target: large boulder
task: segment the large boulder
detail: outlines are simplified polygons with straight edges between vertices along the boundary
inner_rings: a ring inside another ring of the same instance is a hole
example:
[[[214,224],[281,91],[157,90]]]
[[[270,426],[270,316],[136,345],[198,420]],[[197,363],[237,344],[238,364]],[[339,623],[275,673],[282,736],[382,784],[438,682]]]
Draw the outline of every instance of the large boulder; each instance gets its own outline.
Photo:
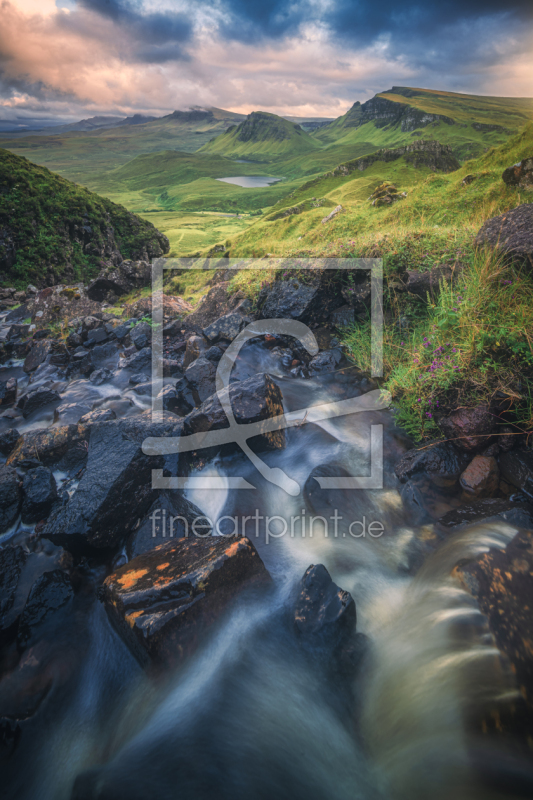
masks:
[[[118,266],[106,267],[89,286],[87,290],[87,296],[92,300],[101,302],[112,296],[120,297],[133,291],[150,285],[152,277],[151,266],[149,262],[143,261],[124,261]]]
[[[302,283],[299,279],[275,281],[271,286],[261,292],[258,302],[260,306],[262,319],[295,319],[306,322],[319,303],[320,293],[320,285],[318,281],[311,283]]]
[[[134,559],[111,575],[104,581],[104,603],[111,620],[141,663],[147,665],[151,662],[175,664],[192,653],[201,642],[207,628],[219,619],[230,603],[245,588],[263,588],[269,584],[270,577],[251,541],[246,538],[207,537],[205,538],[185,538],[162,545]],[[206,530],[199,530],[201,536]]]
[[[17,404],[17,408],[21,409],[24,418],[27,418],[34,413],[48,406],[57,405],[61,400],[61,396],[54,390],[44,387],[40,387],[21,396]]]
[[[6,465],[0,465],[0,533],[7,531],[16,520],[19,514],[21,499],[20,480],[15,469]]]
[[[43,430],[35,430],[24,433],[19,439],[7,460],[7,465],[27,468],[42,465],[50,465],[56,463],[71,451],[76,451],[81,454],[86,453],[89,434],[89,430],[87,426],[80,424],[72,424],[64,426],[53,427]]]
[[[143,517],[155,497],[152,488],[152,469],[162,468],[163,460],[159,457],[149,457],[142,452],[143,440],[150,436],[177,435],[181,429],[176,429],[177,420],[152,423],[150,417],[143,414],[136,417],[97,423],[91,427],[87,466],[75,492],[65,505],[54,511],[42,531],[44,537],[74,553],[90,553],[99,548],[112,548],[117,546]]]
[[[475,244],[482,246],[490,246],[507,258],[533,270],[533,204],[523,204],[503,214],[488,220],[481,228],[475,240]]]
[[[426,446],[421,449],[413,449],[408,451],[395,466],[395,473],[399,480],[404,483],[416,475],[427,475],[434,484],[442,488],[450,488],[455,487],[461,474],[468,464],[470,458],[466,453],[459,451],[449,442],[440,442],[430,446]]]
[[[22,487],[23,491],[22,516],[22,521],[26,524],[32,524],[48,517],[53,505],[57,499],[57,485],[53,474],[50,469],[42,466],[28,470],[24,477]]]
[[[203,330],[204,336],[212,343],[222,340],[233,341],[250,320],[235,312],[224,315],[212,323]]]
[[[455,447],[467,452],[476,451],[489,441],[494,430],[495,424],[495,417],[488,405],[482,405],[474,407],[461,407],[446,415],[438,416],[437,424],[444,436],[453,443]]]
[[[529,190],[533,190],[533,156],[521,160],[505,170],[502,175],[502,179],[508,186]]]
[[[30,351],[26,357],[24,363],[23,368],[25,372],[33,372],[41,364],[45,361],[50,352],[52,342],[48,339],[35,341]]]
[[[299,584],[294,610],[294,624],[298,638],[309,648],[324,648],[331,652],[344,643],[346,639],[356,631],[356,605],[350,593],[339,588],[332,580],[324,565],[310,565]]]
[[[267,373],[259,373],[241,382],[235,382],[223,391],[226,397],[229,391],[229,397],[234,416],[238,424],[255,423],[283,414],[282,392]],[[185,435],[223,429],[230,426],[225,412],[222,407],[218,394],[214,394],[197,409],[188,414],[183,421],[183,431]],[[277,449],[285,447],[285,434],[284,430],[262,432],[247,441],[253,449]],[[213,448],[209,448],[210,455]]]
[[[139,526],[129,536],[126,548],[128,558],[132,559],[153,549],[167,540],[189,536],[195,522],[200,520],[207,525],[201,530],[204,535],[211,533],[211,528],[203,514],[201,509],[187,499],[182,491],[178,490],[163,493],[157,497]]]

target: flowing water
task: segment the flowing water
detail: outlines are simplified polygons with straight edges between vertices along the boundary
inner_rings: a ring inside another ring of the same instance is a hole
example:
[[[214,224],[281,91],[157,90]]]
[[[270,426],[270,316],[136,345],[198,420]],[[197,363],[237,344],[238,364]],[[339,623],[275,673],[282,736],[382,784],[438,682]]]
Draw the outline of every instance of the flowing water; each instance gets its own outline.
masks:
[[[299,519],[290,535],[274,525],[247,529],[276,585],[268,599],[243,596],[196,653],[174,674],[157,680],[144,674],[109,624],[102,606],[90,592],[78,599],[75,618],[58,620],[45,662],[51,686],[46,709],[4,766],[4,797],[20,800],[69,800],[75,780],[74,797],[107,800],[365,800],[434,800],[521,797],[505,784],[505,754],[479,740],[468,723],[492,703],[514,692],[481,613],[450,573],[460,560],[508,541],[516,531],[504,523],[471,527],[453,535],[415,571],[410,562],[413,544],[431,521],[403,503],[392,467],[406,447],[388,411],[355,414],[287,430],[287,448],[261,455],[270,466],[279,466],[302,485],[298,498],[265,481],[241,453],[218,458],[205,467],[204,474],[245,477],[256,490],[188,491],[189,498],[210,518],[264,516]],[[368,649],[352,686],[333,685],[321,667],[302,655],[293,635],[287,612],[294,587],[310,564],[324,563],[336,584],[352,593],[357,605],[357,631],[368,636]],[[269,371],[282,389],[286,411],[361,394],[365,385],[349,371],[307,380],[289,377],[268,349],[254,344],[242,350],[233,375],[240,380],[259,371]],[[370,424],[383,424],[385,452],[384,489],[374,490],[334,490],[318,494],[309,473],[321,467],[331,474],[369,474]],[[120,369],[110,383],[96,388],[85,379],[61,387],[71,401],[116,408],[117,416],[142,412],[148,403],[132,393]],[[363,518],[383,524],[383,536],[350,536],[349,525]],[[329,519],[335,508],[342,519],[335,532],[318,525],[302,527],[302,516],[314,513]],[[45,412],[25,427],[50,425],[54,412]],[[39,370],[38,381],[59,381],[52,368]],[[94,567],[90,579],[97,583],[104,576]],[[484,780],[489,764],[493,782]],[[20,373],[20,365],[5,369]]]

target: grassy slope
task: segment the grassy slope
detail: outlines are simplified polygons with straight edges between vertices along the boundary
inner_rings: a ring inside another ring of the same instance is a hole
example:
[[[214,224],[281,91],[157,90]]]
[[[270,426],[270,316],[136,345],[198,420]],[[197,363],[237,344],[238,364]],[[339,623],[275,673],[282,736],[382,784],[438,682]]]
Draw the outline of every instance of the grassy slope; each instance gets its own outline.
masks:
[[[153,225],[108,200],[77,186],[44,168],[5,150],[0,149],[0,226],[3,238],[12,239],[16,249],[15,263],[11,266],[5,265],[0,269],[10,285],[14,283],[24,288],[29,281],[40,283],[49,265],[59,276],[67,264],[73,266],[75,277],[87,281],[98,272],[101,256],[83,253],[81,238],[88,232],[91,243],[101,245],[106,241],[107,228],[110,224],[114,230],[116,242],[124,257],[137,257],[147,243],[157,243],[159,234]],[[4,256],[9,256],[3,242],[0,251],[0,266]]]
[[[320,149],[320,144],[296,124],[275,115],[264,112],[252,112],[245,121],[230,129],[201,148],[201,152],[218,154],[235,158],[249,158],[259,161],[270,161],[284,157],[297,157]]]

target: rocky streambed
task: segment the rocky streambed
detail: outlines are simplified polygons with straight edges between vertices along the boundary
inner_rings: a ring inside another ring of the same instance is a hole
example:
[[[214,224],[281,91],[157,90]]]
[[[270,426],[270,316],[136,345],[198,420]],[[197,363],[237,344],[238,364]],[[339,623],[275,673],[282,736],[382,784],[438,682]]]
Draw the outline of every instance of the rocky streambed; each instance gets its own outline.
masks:
[[[344,300],[328,305],[313,288],[280,282],[263,297],[263,318],[290,316],[312,326],[320,351],[311,357],[295,339],[273,332],[254,337],[238,354],[228,392],[237,425],[255,425],[249,444],[268,469],[261,473],[231,440],[185,452],[152,454],[142,443],[222,432],[229,424],[215,383],[218,364],[232,341],[256,316],[248,302],[219,282],[193,313],[177,298],[164,300],[161,412],[153,413],[151,298],[116,316],[104,300],[112,289],[108,275],[99,300],[81,287],[55,287],[27,298],[26,308],[5,311],[1,320],[2,360],[0,379],[0,754],[5,798],[264,798],[526,797],[531,795],[532,680],[531,629],[533,462],[523,440],[495,436],[495,408],[457,409],[441,421],[445,441],[415,450],[385,409],[308,420],[306,408],[378,395],[377,385],[347,363],[329,325]],[[325,488],[328,479],[370,474],[371,426],[382,425],[384,448],[383,488]],[[288,429],[270,429],[268,419],[301,410],[299,422]],[[65,314],[82,308],[63,334],[50,321],[59,305]],[[295,496],[267,478],[282,469],[301,489]]]

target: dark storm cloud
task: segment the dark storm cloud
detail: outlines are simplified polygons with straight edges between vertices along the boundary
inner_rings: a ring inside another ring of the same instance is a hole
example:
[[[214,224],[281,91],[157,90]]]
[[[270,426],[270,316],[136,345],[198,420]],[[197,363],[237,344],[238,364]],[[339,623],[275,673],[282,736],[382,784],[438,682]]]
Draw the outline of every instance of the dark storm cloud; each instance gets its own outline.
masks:
[[[183,47],[191,40],[193,29],[192,21],[187,15],[181,12],[164,11],[143,13],[143,4],[139,2],[127,2],[127,0],[78,0],[78,6],[100,14],[121,27],[139,45],[133,49],[131,54],[133,59],[150,63],[161,63],[188,57]],[[76,16],[64,19],[66,24],[76,24]]]

